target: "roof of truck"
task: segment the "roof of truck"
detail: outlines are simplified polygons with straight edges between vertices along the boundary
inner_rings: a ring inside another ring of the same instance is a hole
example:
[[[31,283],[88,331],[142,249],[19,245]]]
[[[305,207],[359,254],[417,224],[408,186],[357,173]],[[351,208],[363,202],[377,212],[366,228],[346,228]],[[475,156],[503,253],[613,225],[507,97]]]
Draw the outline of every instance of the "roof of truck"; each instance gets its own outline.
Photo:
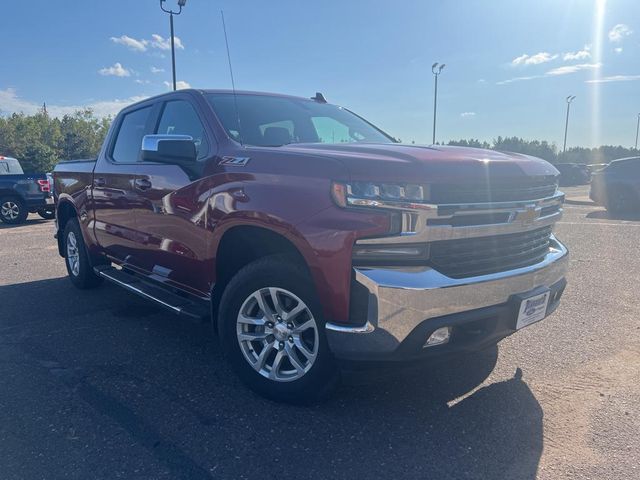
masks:
[[[292,95],[269,92],[253,91],[240,90],[236,90],[235,93],[237,95],[257,95],[278,97],[293,98],[299,100],[304,100],[313,101],[313,97],[304,97]],[[234,94],[234,90],[222,89],[194,89],[197,91],[208,94]]]
[[[131,104],[124,108],[128,109],[132,106],[152,100],[154,100],[177,93],[187,92],[202,94],[234,94],[234,90],[224,89],[200,89],[191,88],[187,89],[183,89],[167,92],[143,99],[137,102]],[[270,96],[284,98],[288,98],[305,101],[314,101],[313,97],[304,97],[284,94],[267,92],[240,90],[236,90],[235,95],[255,95]]]

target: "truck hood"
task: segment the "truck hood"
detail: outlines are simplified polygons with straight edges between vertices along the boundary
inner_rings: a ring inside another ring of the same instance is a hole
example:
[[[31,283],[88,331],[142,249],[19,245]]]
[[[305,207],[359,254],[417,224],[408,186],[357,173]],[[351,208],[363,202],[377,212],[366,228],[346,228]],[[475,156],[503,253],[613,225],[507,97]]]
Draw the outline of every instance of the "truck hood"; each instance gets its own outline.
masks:
[[[396,144],[329,144],[291,144],[279,148],[289,152],[330,158],[342,162],[349,174],[350,180],[361,181],[469,184],[476,183],[504,183],[525,179],[532,180],[547,177],[551,182],[560,174],[548,161],[522,154],[472,148],[447,146],[427,146]]]

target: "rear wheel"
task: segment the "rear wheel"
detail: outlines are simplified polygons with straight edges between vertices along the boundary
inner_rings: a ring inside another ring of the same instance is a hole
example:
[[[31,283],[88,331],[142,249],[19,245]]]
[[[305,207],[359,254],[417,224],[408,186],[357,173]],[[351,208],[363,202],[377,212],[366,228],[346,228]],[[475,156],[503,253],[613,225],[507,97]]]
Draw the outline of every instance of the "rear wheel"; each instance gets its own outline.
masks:
[[[2,197],[0,200],[0,220],[8,224],[20,224],[24,222],[28,215],[28,211],[23,201],[17,197]]]
[[[313,285],[307,273],[286,257],[274,256],[255,261],[238,272],[226,288],[220,302],[219,329],[223,348],[232,365],[245,384],[258,393],[274,400],[295,403],[309,403],[326,397],[337,383],[338,377],[336,366],[326,341],[321,310]]]
[[[104,279],[96,275],[90,262],[86,247],[83,239],[77,219],[73,218],[67,222],[64,232],[64,244],[65,262],[70,280],[78,289],[86,289],[93,288],[101,284]]]
[[[52,209],[39,209],[37,212],[40,217],[47,220],[50,220],[55,218],[55,211]]]
[[[638,200],[631,190],[623,187],[613,190],[608,196],[606,208],[613,213],[624,213],[633,210],[633,208],[638,206]]]

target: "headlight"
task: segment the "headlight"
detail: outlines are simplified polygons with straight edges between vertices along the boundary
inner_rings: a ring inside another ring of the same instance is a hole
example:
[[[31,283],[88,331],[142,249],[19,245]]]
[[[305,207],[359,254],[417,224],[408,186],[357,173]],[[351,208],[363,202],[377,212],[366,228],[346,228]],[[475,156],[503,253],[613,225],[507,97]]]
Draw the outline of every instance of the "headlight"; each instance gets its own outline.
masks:
[[[402,204],[423,203],[429,200],[429,186],[416,184],[377,183],[371,182],[354,182],[350,183],[332,183],[332,195],[337,205],[342,207],[353,206],[373,207],[398,206]]]

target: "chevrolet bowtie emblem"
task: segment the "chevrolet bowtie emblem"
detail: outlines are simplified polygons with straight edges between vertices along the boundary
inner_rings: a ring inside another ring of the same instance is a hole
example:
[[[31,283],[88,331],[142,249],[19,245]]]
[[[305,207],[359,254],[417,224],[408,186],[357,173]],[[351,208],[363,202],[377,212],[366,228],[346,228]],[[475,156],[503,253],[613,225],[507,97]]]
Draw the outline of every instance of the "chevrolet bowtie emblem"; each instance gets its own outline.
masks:
[[[532,224],[540,215],[540,209],[533,205],[528,205],[522,210],[517,211],[516,215],[514,220],[526,225]]]

